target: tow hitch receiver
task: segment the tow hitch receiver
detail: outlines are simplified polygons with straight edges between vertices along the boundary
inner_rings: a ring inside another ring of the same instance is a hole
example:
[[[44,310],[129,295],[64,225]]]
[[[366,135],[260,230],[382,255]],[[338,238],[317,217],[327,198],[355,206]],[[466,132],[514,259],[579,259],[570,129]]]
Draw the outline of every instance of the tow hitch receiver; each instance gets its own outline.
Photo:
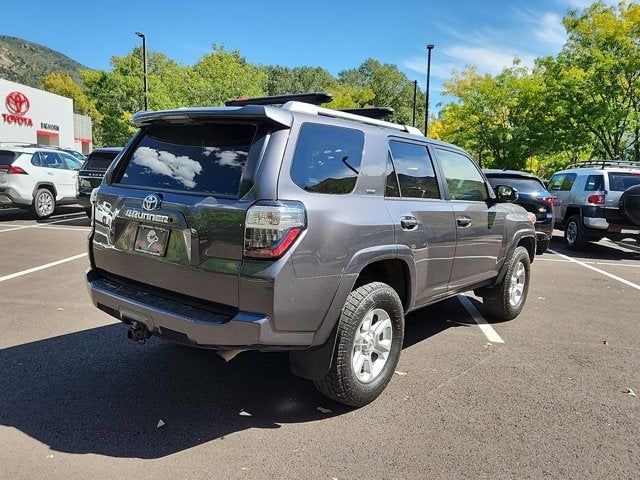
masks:
[[[135,342],[140,344],[144,344],[151,334],[144,323],[138,322],[133,322],[131,327],[127,330],[127,337],[131,340]]]

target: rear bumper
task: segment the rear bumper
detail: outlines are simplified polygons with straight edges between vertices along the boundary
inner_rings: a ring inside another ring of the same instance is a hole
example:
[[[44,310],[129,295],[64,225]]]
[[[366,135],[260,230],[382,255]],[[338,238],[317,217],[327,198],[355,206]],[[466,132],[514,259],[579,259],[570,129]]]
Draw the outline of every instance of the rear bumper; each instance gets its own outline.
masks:
[[[94,305],[106,313],[126,323],[137,322],[144,324],[153,335],[178,342],[206,348],[228,349],[287,350],[309,347],[313,340],[314,332],[278,332],[272,328],[270,318],[266,315],[240,311],[232,315],[214,312],[183,304],[145,293],[117,283],[100,275],[96,270],[89,269],[86,273],[88,291]]]
[[[609,228],[609,224],[605,218],[588,217],[584,216],[583,221],[584,225],[589,228],[601,230],[606,230]]]
[[[6,187],[0,187],[0,207],[21,206],[28,206],[32,204],[32,198],[25,198],[20,195],[17,191],[12,188]]]

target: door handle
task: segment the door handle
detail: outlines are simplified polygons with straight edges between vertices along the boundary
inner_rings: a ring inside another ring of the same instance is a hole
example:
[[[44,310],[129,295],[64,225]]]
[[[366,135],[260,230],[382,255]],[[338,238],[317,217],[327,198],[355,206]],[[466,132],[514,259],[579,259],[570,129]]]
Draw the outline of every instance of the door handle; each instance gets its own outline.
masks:
[[[458,227],[462,228],[466,228],[470,226],[471,226],[471,220],[470,218],[465,216],[462,216],[457,218],[457,223]]]
[[[405,216],[401,218],[400,223],[403,230],[405,230],[409,231],[414,230],[418,228],[419,222],[415,217],[411,216]]]

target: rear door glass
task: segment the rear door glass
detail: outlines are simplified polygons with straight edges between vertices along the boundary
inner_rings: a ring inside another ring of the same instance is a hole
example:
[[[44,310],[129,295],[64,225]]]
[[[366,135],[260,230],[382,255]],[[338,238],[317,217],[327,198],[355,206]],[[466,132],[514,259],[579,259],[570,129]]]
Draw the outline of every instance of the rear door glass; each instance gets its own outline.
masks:
[[[124,169],[115,181],[120,184],[147,188],[237,196],[243,171],[256,131],[256,124],[232,124],[206,123],[183,125],[158,125],[147,127],[144,131],[133,152],[127,158]]]
[[[389,142],[394,167],[396,171],[402,197],[440,199],[440,194],[438,184],[431,159],[430,160],[426,146],[397,141]]]
[[[604,180],[602,175],[589,175],[586,182],[585,189],[587,191],[599,191],[604,190]]]

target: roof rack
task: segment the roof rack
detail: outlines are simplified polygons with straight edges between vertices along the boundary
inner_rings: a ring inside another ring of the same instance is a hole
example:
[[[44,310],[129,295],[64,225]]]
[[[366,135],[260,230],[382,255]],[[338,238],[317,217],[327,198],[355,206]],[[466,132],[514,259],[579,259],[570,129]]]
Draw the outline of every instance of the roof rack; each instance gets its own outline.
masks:
[[[611,167],[634,168],[640,168],[640,161],[613,160],[587,160],[585,161],[580,161],[570,164],[570,167],[575,168],[581,168],[598,167],[602,168]]]
[[[319,105],[330,102],[334,99],[331,94],[324,92],[312,92],[314,93],[291,94],[272,96],[249,98],[241,98],[227,101],[224,105],[229,106],[263,105],[282,105],[288,102],[294,101],[308,103],[314,105]]]
[[[354,114],[344,111],[330,109],[318,106],[311,105],[307,103],[292,101],[285,104],[282,108],[286,110],[314,115],[320,115],[335,118],[339,118],[365,124],[383,127],[423,136],[422,132],[418,128],[407,125],[398,124]]]
[[[356,108],[342,109],[338,110],[338,111],[366,117],[370,118],[375,119],[383,120],[393,115],[395,111],[392,107],[369,107],[367,108]]]

